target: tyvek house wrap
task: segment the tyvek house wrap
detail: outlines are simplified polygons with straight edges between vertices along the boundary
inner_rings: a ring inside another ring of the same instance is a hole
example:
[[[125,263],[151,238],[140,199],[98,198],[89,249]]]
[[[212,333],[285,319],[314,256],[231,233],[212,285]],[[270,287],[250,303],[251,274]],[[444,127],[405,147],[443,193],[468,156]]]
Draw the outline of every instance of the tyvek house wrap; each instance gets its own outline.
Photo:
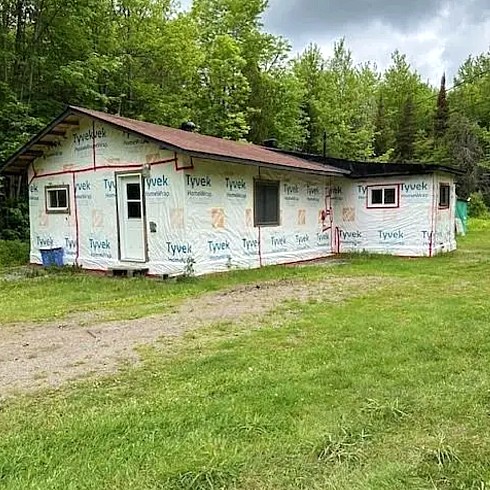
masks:
[[[104,270],[119,264],[116,189],[118,172],[137,172],[145,162],[151,165],[150,176],[144,180],[148,261],[147,266],[151,274],[177,274],[190,269],[199,274],[236,268],[243,268],[323,257],[331,253],[332,235],[324,216],[326,178],[290,172],[266,171],[257,167],[197,160],[191,169],[189,158],[161,149],[153,143],[106,125],[83,118],[79,126],[57,141],[49,152],[35,161],[30,170],[31,263],[41,263],[41,248],[63,247],[66,264],[76,263],[84,268]],[[253,215],[253,193],[254,177],[280,181],[281,221],[278,227],[255,227]],[[69,185],[70,212],[66,214],[47,214],[45,206],[45,186]]]
[[[339,253],[346,252],[363,252],[389,254],[405,256],[431,256],[441,252],[454,250],[456,246],[454,226],[454,212],[455,194],[452,176],[438,176],[434,174],[423,175],[355,180],[339,179],[331,191],[334,220],[334,250]],[[368,193],[371,186],[385,186],[397,186],[399,194],[398,206],[394,208],[368,208]],[[439,209],[439,184],[442,181],[451,185],[451,206],[446,209]]]
[[[94,123],[87,118],[83,118],[78,128],[72,130],[42,157],[36,160],[29,170],[29,181],[31,236],[31,263],[41,263],[40,248],[63,247],[66,264],[76,263],[85,268],[104,270],[119,263],[116,193],[116,176],[118,172],[130,172],[139,171],[144,163],[152,163],[155,178],[147,179],[144,184],[147,189],[147,200],[155,207],[158,201],[157,212],[163,216],[170,215],[172,210],[181,206],[183,193],[180,176],[174,172],[175,155],[144,139],[123,132],[105,124]],[[69,185],[70,214],[50,214],[45,211],[45,186]],[[182,230],[173,229],[167,232],[174,240]],[[154,244],[149,239],[148,248]],[[166,177],[158,180],[158,175]]]
[[[281,172],[240,165],[194,160],[194,169],[186,170],[183,175],[186,197],[186,209],[185,214],[187,242],[192,251],[192,257],[195,262],[195,270],[197,274],[215,271],[222,271],[235,268],[247,268],[319,258],[331,254],[331,232],[325,228],[321,218],[321,212],[325,206],[325,177],[310,177],[291,172]],[[254,179],[265,179],[279,182],[280,206],[280,226],[254,226]]]

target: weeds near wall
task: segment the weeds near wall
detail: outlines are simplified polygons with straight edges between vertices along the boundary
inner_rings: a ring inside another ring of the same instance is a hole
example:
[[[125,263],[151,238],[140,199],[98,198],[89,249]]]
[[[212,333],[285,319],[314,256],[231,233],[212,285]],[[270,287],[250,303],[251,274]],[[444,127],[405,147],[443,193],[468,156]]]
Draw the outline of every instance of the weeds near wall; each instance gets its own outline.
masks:
[[[189,257],[186,261],[184,269],[184,274],[183,272],[184,277],[192,277],[195,275],[195,271],[194,266],[196,262],[194,258],[193,257]]]

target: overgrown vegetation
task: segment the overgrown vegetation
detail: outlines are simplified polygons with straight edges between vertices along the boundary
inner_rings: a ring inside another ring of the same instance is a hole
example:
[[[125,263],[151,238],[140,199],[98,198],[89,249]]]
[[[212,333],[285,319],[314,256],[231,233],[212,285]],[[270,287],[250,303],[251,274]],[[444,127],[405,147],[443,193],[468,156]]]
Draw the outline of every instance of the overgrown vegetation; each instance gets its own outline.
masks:
[[[14,240],[27,242],[29,239],[29,234],[30,230],[29,225],[29,213],[27,200],[22,198],[17,199],[13,198],[9,198],[5,199],[0,196],[0,240]]]
[[[277,268],[236,273],[220,277],[220,281],[262,280],[273,270],[284,277],[298,274],[306,280],[319,275],[369,277],[384,276],[384,289],[373,292],[359,283],[359,296],[340,302],[291,303],[253,325],[218,325],[194,333],[168,347],[173,352],[144,349],[144,362],[113,377],[83,382],[55,392],[23,397],[4,403],[0,411],[0,481],[4,489],[126,488],[131,489],[340,489],[486,489],[490,484],[489,397],[488,298],[490,291],[490,221],[471,221],[471,234],[461,239],[458,252],[432,259],[402,259],[391,257],[355,257],[344,267]],[[97,281],[105,296],[113,288],[128,288],[125,301],[158,294],[166,305],[168,298],[190,296],[216,285],[214,277],[170,285],[144,280],[109,281],[104,278],[87,278],[85,293],[91,295]],[[35,288],[44,289],[54,280],[48,296],[55,305],[73,289],[76,298],[80,276],[74,275],[61,284],[53,278],[31,281],[23,297],[21,287],[0,298],[1,312],[7,303],[24,304]],[[43,315],[47,318],[53,313],[45,308]]]
[[[468,213],[470,217],[476,218],[480,218],[484,219],[490,217],[488,208],[485,203],[484,198],[481,192],[475,192],[470,195],[468,206]]]
[[[0,269],[11,267],[24,265],[29,262],[29,243],[25,241],[15,240],[0,240]]]

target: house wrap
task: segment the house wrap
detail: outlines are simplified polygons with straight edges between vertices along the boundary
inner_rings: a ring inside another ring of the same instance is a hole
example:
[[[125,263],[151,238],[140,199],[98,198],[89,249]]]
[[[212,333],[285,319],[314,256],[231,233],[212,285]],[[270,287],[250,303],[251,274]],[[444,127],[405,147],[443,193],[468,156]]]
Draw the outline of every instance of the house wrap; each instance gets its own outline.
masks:
[[[96,270],[137,267],[152,275],[200,274],[317,259],[340,253],[365,252],[412,256],[431,256],[456,249],[454,169],[441,166],[362,163],[280,151],[242,142],[235,142],[74,107],[69,108],[3,164],[2,172],[24,174],[28,186],[30,217],[31,263],[41,264],[43,250],[62,249],[63,263]]]

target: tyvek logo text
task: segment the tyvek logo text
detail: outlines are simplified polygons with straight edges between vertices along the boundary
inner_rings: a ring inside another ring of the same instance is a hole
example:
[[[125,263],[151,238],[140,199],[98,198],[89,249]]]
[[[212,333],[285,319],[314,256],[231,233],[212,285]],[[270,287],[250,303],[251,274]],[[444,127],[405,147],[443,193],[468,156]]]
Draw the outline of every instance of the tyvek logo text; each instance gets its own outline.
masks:
[[[112,258],[111,243],[107,238],[95,239],[97,238],[89,238],[89,245],[90,255],[93,257],[108,258]]]
[[[166,242],[167,248],[168,260],[175,262],[181,262],[185,263],[192,254],[192,245],[188,243],[171,242]]]
[[[73,141],[75,148],[73,149],[77,152],[92,149],[95,142],[95,148],[107,148],[108,144],[104,141],[100,141],[107,138],[107,134],[105,128],[97,126],[95,130],[91,128],[81,133],[73,133]]]
[[[227,240],[208,240],[208,252],[211,258],[216,259],[227,259],[231,257],[230,242]]]
[[[300,189],[298,184],[294,184],[284,183],[283,186],[284,199],[287,201],[298,201],[299,197]]]
[[[246,255],[254,255],[258,254],[259,242],[257,239],[252,239],[242,238],[242,246],[244,250]]]
[[[247,187],[245,179],[233,179],[226,177],[225,182],[226,193],[227,197],[234,198],[242,199],[246,198],[247,194],[246,195]]]
[[[188,187],[187,194],[189,197],[202,198],[209,198],[213,195],[210,189],[212,188],[212,180],[210,176],[195,176],[188,174],[185,175],[186,181],[186,186]]]

